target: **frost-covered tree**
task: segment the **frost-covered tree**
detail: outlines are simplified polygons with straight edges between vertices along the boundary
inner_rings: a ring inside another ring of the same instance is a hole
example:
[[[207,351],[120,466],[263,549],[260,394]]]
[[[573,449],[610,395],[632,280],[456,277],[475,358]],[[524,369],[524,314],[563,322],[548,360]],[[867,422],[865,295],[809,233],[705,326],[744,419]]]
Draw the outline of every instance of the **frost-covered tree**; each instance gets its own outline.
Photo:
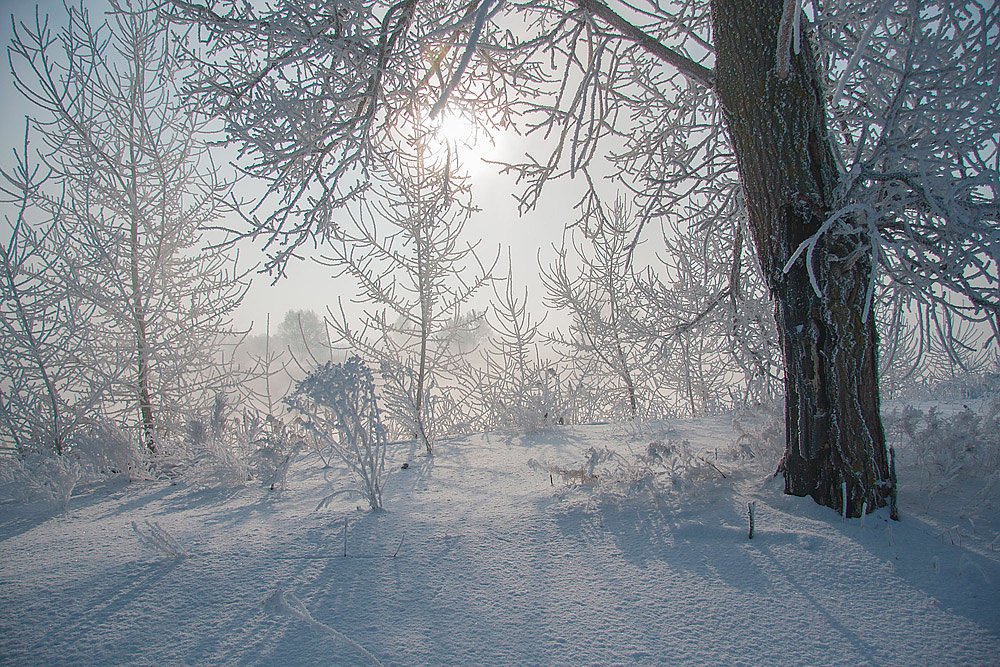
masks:
[[[276,329],[276,339],[284,344],[295,359],[302,365],[308,368],[319,363],[321,359],[328,357],[329,349],[329,342],[324,321],[317,313],[311,310],[288,310]]]
[[[747,205],[751,232],[767,285],[777,304],[777,322],[785,365],[787,450],[783,464],[787,490],[841,510],[838,489],[846,485],[849,515],[885,503],[889,477],[879,406],[873,289],[881,274],[900,285],[943,295],[935,303],[972,317],[998,322],[997,235],[997,138],[994,128],[998,96],[996,13],[974,2],[830,3],[809,20],[797,1],[757,4],[712,2],[716,82]]]
[[[638,275],[630,312],[648,346],[652,348],[661,399],[674,410],[693,414],[773,398],[780,380],[780,362],[770,308],[759,273],[754,270],[752,255],[743,242],[734,189],[731,197],[701,203],[695,208],[673,212],[662,223],[663,247]],[[720,225],[727,218],[738,221]]]
[[[972,0],[841,2],[682,0],[639,5],[588,0],[523,0],[467,3],[367,0],[339,3],[286,0],[258,11],[246,3],[173,0],[179,14],[204,26],[200,33],[211,45],[195,86],[251,160],[247,170],[267,179],[281,207],[259,225],[279,265],[295,245],[330,231],[332,208],[364,193],[375,157],[389,146],[385,131],[420,105],[472,104],[485,122],[511,122],[539,133],[529,160],[513,167],[525,185],[520,202],[529,208],[546,185],[564,175],[588,174],[602,157],[617,181],[638,194],[643,218],[653,220],[697,191],[722,193],[715,179],[737,174],[749,234],[775,313],[785,375],[787,449],[782,464],[787,490],[853,515],[885,504],[890,492],[888,461],[879,410],[874,293],[880,279],[898,285],[900,294],[989,325],[996,341],[998,314],[997,226],[998,139],[995,131],[1000,72],[995,8]]]
[[[342,306],[328,315],[335,342],[373,361],[382,379],[386,413],[423,444],[428,454],[432,454],[432,441],[446,421],[442,380],[453,371],[460,355],[462,331],[475,326],[474,318],[463,316],[463,306],[491,277],[492,268],[482,265],[473,246],[463,242],[463,229],[471,211],[466,202],[467,184],[452,174],[450,153],[436,158],[428,151],[422,127],[413,129],[411,152],[398,151],[381,164],[385,179],[357,210],[352,226],[341,229],[320,260],[358,283],[360,301],[368,306],[358,327],[350,321]]]
[[[111,414],[135,414],[144,445],[153,453],[171,418],[194,404],[217,367],[217,345],[229,326],[228,317],[244,293],[234,263],[218,251],[205,249],[204,229],[228,210],[229,185],[220,179],[201,134],[207,121],[176,93],[177,68],[167,23],[157,11],[158,2],[111,0],[106,22],[95,25],[84,6],[68,6],[63,25],[56,28],[36,12],[34,20],[15,23],[9,54],[16,88],[36,109],[31,119],[32,134],[40,139],[37,153],[50,173],[47,185],[32,192],[32,205],[56,221],[45,262],[71,267],[71,300],[89,315],[84,323],[94,358],[87,372],[110,385],[102,409]]]
[[[542,266],[542,277],[547,291],[546,305],[555,309],[568,311],[572,321],[567,332],[556,331],[549,339],[573,365],[585,365],[588,360],[617,386],[610,393],[620,393],[625,415],[633,417],[639,414],[638,373],[645,351],[643,341],[637,338],[637,326],[632,316],[634,280],[631,263],[632,248],[631,243],[637,231],[634,220],[629,215],[625,201],[619,198],[609,211],[596,205],[592,218],[584,220],[579,239],[575,234],[570,234],[570,244],[574,250],[571,258],[565,245],[557,251],[557,257],[547,268]]]
[[[538,320],[527,310],[528,296],[526,287],[520,297],[516,292],[509,257],[507,278],[493,283],[493,297],[484,319],[489,328],[486,339],[475,354],[467,355],[456,377],[463,398],[462,402],[467,421],[477,429],[530,432],[567,419],[570,406],[562,394],[554,364],[548,363],[541,356],[542,335],[539,329],[544,319]]]
[[[20,453],[38,451],[62,454],[102,395],[102,384],[88,373],[91,348],[86,337],[85,323],[93,314],[94,308],[71,297],[74,280],[73,268],[62,261],[54,245],[59,235],[59,216],[33,223],[29,221],[34,195],[45,183],[46,173],[40,165],[28,163],[28,133],[26,128],[24,149],[15,155],[15,165],[8,171],[2,171],[0,190],[13,213],[4,217],[9,235],[0,246],[0,355],[3,361],[0,376],[0,415],[5,439]]]
[[[609,208],[599,201],[589,202],[589,213],[572,228],[572,256],[564,246],[553,263],[542,271],[548,291],[547,306],[568,311],[573,321],[567,332],[557,332],[550,338],[571,364],[592,367],[586,381],[599,387],[608,397],[626,397],[624,413],[635,415],[636,395],[642,395],[643,411],[655,414],[698,414],[770,396],[779,365],[773,353],[776,338],[768,320],[766,299],[758,274],[741,269],[748,262],[739,224],[719,225],[719,221],[737,215],[735,191],[729,197],[670,212],[662,221],[659,246],[654,253],[649,243],[638,244],[641,218],[627,208],[620,197]],[[621,401],[608,401],[611,412],[622,413]],[[619,388],[608,391],[608,381]]]

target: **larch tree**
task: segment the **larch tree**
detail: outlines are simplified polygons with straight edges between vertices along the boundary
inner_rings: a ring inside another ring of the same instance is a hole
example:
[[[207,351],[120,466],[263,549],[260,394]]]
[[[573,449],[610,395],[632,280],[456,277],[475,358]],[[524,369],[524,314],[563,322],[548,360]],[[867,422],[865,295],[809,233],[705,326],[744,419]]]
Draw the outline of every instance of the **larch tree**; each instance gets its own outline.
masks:
[[[59,205],[54,216],[42,215],[35,221],[33,202],[38,189],[44,187],[48,171],[28,159],[28,131],[26,127],[24,149],[15,152],[15,164],[8,170],[0,170],[2,201],[13,210],[5,218],[9,235],[0,246],[0,356],[0,416],[2,425],[0,442],[9,441],[18,455],[39,452],[65,453],[103,395],[106,384],[89,372],[92,355],[84,323],[94,314],[94,307],[73,298],[74,267],[63,259],[56,250],[57,239],[61,236]]]
[[[617,393],[623,398],[624,409],[615,411],[632,418],[640,415],[640,403],[645,397],[639,395],[637,371],[641,365],[644,347],[635,335],[637,328],[631,317],[635,289],[632,271],[630,245],[636,231],[624,199],[618,198],[609,210],[595,205],[593,214],[582,227],[579,240],[572,232],[569,239],[574,255],[569,262],[565,238],[563,247],[557,249],[556,258],[547,266],[541,266],[541,275],[546,288],[546,306],[569,313],[571,321],[567,332],[557,331],[549,337],[564,357],[572,362],[585,356],[613,382],[619,385]]]
[[[475,325],[475,318],[462,313],[469,299],[492,279],[493,265],[483,265],[472,246],[463,242],[463,230],[470,213],[466,179],[451,174],[451,154],[435,157],[429,153],[424,127],[413,127],[409,150],[401,150],[382,159],[383,181],[357,209],[351,227],[343,227],[327,244],[319,261],[354,279],[359,287],[359,302],[366,304],[359,326],[352,325],[342,306],[327,319],[334,336],[334,344],[344,346],[372,361],[381,375],[386,413],[424,446],[427,454],[433,454],[433,441],[444,423],[440,393],[444,378],[456,368],[460,345],[457,337]]]
[[[539,345],[541,334],[539,329],[545,317],[536,320],[527,308],[528,296],[527,287],[519,296],[515,291],[513,274],[508,256],[507,277],[492,284],[493,297],[485,318],[488,329],[487,341],[456,376],[463,392],[469,422],[484,430],[499,430],[534,431],[560,419],[558,412],[562,407],[552,400],[549,368],[540,360]]]
[[[277,207],[250,232],[265,235],[277,268],[301,242],[330,232],[333,208],[365,193],[376,154],[392,148],[389,129],[423,100],[437,112],[449,105],[473,107],[484,124],[511,124],[538,137],[526,162],[507,166],[522,179],[521,206],[531,208],[546,185],[564,176],[590,175],[597,165],[632,193],[644,222],[662,218],[686,198],[724,195],[728,183],[735,183],[764,284],[773,300],[785,375],[786,451],[781,465],[788,494],[805,495],[851,516],[885,505],[892,487],[879,405],[875,295],[880,284],[894,285],[897,298],[917,300],[922,307],[979,322],[995,344],[1000,320],[997,184],[1000,180],[996,118],[1000,85],[1000,35],[995,8],[972,0],[841,2],[694,0],[609,5],[599,0],[486,0],[467,2],[285,0],[260,11],[245,3],[173,0],[177,17],[198,24],[198,34],[209,46],[192,88],[224,121],[232,141],[243,149],[248,171],[267,180]]]
[[[8,50],[16,89],[36,108],[30,120],[38,157],[48,170],[48,183],[31,191],[31,205],[58,220],[49,248],[61,263],[72,267],[70,298],[91,313],[84,324],[94,351],[90,374],[104,378],[110,387],[100,408],[107,414],[136,414],[142,444],[153,454],[172,419],[192,406],[217,368],[217,346],[229,326],[228,317],[240,302],[244,289],[234,263],[224,254],[206,248],[205,229],[233,207],[229,184],[220,178],[209,156],[203,133],[207,120],[178,95],[173,83],[177,69],[167,22],[157,13],[157,2],[111,0],[106,22],[95,24],[84,6],[68,6],[64,22],[56,29],[36,10],[32,21],[15,22],[13,38]]]

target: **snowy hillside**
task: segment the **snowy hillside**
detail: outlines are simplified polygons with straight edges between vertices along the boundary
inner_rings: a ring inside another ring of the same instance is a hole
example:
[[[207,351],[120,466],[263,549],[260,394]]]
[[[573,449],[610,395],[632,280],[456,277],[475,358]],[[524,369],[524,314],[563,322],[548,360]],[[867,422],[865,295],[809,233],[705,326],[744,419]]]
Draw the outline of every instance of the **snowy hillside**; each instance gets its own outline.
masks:
[[[441,442],[430,459],[411,443],[392,445],[384,513],[365,511],[343,493],[316,509],[331,492],[351,486],[339,469],[323,470],[310,455],[298,459],[280,496],[253,484],[234,490],[207,489],[166,482],[105,485],[77,492],[65,513],[55,514],[49,505],[0,505],[0,663],[24,665],[112,664],[525,665],[976,665],[1000,663],[1000,553],[996,553],[996,518],[952,526],[948,507],[921,502],[916,485],[901,479],[901,522],[889,522],[886,510],[848,522],[809,499],[785,497],[763,458],[734,457],[731,416],[628,427],[613,425],[558,427],[530,436],[481,435]],[[756,534],[748,540],[747,502],[755,502]]]

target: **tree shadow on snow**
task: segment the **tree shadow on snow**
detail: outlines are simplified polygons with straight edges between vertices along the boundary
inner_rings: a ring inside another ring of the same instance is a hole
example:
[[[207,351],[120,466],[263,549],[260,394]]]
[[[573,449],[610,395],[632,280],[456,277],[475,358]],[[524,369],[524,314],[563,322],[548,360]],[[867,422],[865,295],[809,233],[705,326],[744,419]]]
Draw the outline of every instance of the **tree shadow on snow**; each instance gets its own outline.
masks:
[[[983,553],[963,543],[961,532],[957,526],[949,530],[943,530],[925,517],[908,511],[905,504],[900,507],[900,521],[890,521],[887,510],[883,509],[867,516],[863,525],[860,519],[844,520],[827,508],[817,505],[807,498],[797,498],[783,495],[774,496],[772,503],[778,511],[784,511],[818,523],[830,543],[841,539],[861,551],[869,562],[878,567],[884,579],[920,592],[937,607],[961,616],[994,633],[1000,632],[1000,608],[995,603],[1000,597],[1000,554]]]

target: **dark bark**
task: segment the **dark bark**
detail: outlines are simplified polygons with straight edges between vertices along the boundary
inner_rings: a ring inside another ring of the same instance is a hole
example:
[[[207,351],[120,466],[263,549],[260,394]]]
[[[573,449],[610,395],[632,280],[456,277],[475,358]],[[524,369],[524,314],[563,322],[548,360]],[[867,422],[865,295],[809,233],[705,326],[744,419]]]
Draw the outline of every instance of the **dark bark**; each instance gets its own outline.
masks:
[[[610,7],[598,0],[573,0],[579,7],[592,16],[597,16],[601,18],[627,38],[637,43],[646,51],[657,58],[675,67],[692,80],[710,87],[714,86],[714,73],[702,65],[691,60],[679,52],[669,48],[616,13]]]
[[[784,265],[801,243],[815,234],[834,208],[834,191],[838,174],[828,138],[821,83],[809,42],[803,38],[800,53],[792,56],[788,77],[778,76],[776,46],[783,5],[781,0],[713,0],[712,9],[716,67],[716,89],[723,107],[728,133],[736,156],[752,234],[763,272],[776,307],[776,319],[785,365],[786,411],[786,452],[782,464],[787,494],[810,496],[822,504],[844,512],[842,493],[846,485],[848,516],[886,505],[890,487],[887,453],[879,412],[874,314],[862,318],[872,261],[865,237],[849,219],[819,241],[811,262],[821,295],[813,291],[804,255],[785,274]]]

